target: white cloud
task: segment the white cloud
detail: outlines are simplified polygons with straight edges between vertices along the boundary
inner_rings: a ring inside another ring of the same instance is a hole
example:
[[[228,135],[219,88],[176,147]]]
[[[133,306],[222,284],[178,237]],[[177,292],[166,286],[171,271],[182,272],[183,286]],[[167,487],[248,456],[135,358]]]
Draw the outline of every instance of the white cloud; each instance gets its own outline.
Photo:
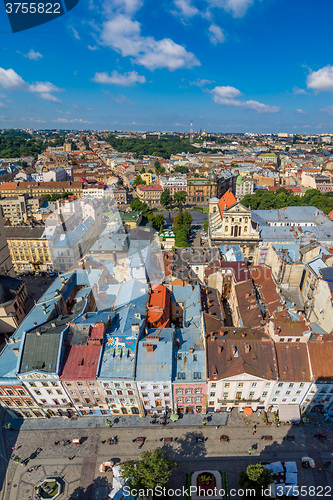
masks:
[[[112,71],[111,75],[105,72],[96,73],[93,81],[100,83],[107,84],[114,84],[124,86],[129,86],[134,85],[137,83],[145,83],[146,81],[145,76],[139,75],[136,71],[132,71],[127,73],[121,74],[116,71]]]
[[[213,43],[215,45],[219,43],[223,43],[225,40],[225,36],[221,28],[217,25],[213,23],[212,23],[209,28],[208,30],[209,32],[209,38],[212,44]]]
[[[328,91],[333,92],[333,66],[328,65],[316,71],[313,71],[308,75],[306,83],[307,83],[307,87],[313,90],[320,91]]]
[[[77,30],[72,26],[70,26],[70,28],[72,31],[72,33],[75,39],[79,40],[81,39],[79,34]]]
[[[233,16],[233,17],[238,18],[243,17],[246,13],[248,9],[253,3],[254,0],[209,0],[209,2],[212,6],[217,7],[223,8],[226,12],[230,12]]]
[[[333,106],[328,106],[320,110],[323,112],[325,112],[331,116],[333,116]]]
[[[151,70],[158,68],[167,68],[172,71],[184,67],[189,68],[200,65],[200,63],[193,53],[189,52],[182,46],[167,38],[160,40],[156,40],[152,37],[147,37],[141,36],[141,27],[140,23],[131,19],[127,16],[120,14],[106,22],[103,27],[101,37],[104,44],[111,47],[118,52],[124,57],[128,56],[132,56],[135,62]]]
[[[12,90],[25,90],[27,86],[27,85],[21,77],[12,69],[10,69],[6,70],[0,67],[0,86],[5,89]]]
[[[297,113],[301,114],[305,114],[304,110],[299,108],[295,110],[297,111]]]
[[[293,93],[296,95],[307,95],[308,93],[307,94],[306,90],[299,88],[296,86],[294,86],[293,89]]]
[[[31,60],[35,60],[36,61],[42,58],[44,56],[39,52],[35,52],[32,48],[26,55],[25,53],[25,57]]]
[[[17,90],[26,91],[38,94],[42,99],[51,101],[56,102],[61,102],[52,93],[63,91],[50,82],[37,82],[30,84],[24,81],[21,76],[16,73],[13,69],[6,70],[0,67],[0,86],[6,89],[11,90]]]
[[[79,118],[71,119],[63,118],[59,118],[55,120],[52,120],[57,123],[92,123],[92,122],[85,120],[81,119],[83,118],[77,119]]]
[[[212,84],[210,83],[214,83],[214,81],[206,79],[198,79],[189,83],[191,84],[189,85],[194,86],[192,85],[197,86],[200,88],[202,88],[206,86]]]
[[[227,99],[228,100],[232,99],[241,95],[240,91],[234,87],[230,86],[217,86],[211,91],[213,95],[213,98],[214,102],[221,103],[225,100]]]
[[[113,1],[110,6],[108,5],[106,6],[106,10],[115,8],[119,11],[128,14],[133,14],[139,10],[142,6],[144,1],[140,0],[113,0]]]
[[[88,45],[88,48],[90,51],[94,51],[99,49],[97,48],[99,47],[95,46]]]
[[[176,0],[174,1],[176,8],[177,6],[177,10],[182,17],[187,18],[193,17],[199,14],[199,10],[191,4],[191,0]]]
[[[209,91],[213,96],[213,100],[217,103],[225,106],[238,107],[245,109],[250,109],[255,111],[259,113],[274,113],[280,111],[280,107],[267,105],[253,100],[242,100],[238,98],[243,94],[239,90],[234,87],[230,86],[218,86],[213,89]]]

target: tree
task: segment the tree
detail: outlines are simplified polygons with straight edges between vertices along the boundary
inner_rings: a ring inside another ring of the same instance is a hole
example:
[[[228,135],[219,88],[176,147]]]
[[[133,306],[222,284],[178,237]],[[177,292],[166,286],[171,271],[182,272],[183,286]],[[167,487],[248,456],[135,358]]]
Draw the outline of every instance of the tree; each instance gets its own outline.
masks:
[[[271,472],[267,469],[260,463],[250,465],[243,471],[241,471],[239,478],[239,485],[244,489],[254,489],[256,492],[256,498],[264,498],[271,496],[263,494],[263,490],[268,488],[268,487],[273,481]]]
[[[169,207],[172,203],[172,197],[171,197],[169,189],[164,189],[163,193],[162,193],[160,198],[160,202],[163,207]]]
[[[155,169],[160,167],[160,163],[157,159],[154,163],[154,165]]]
[[[139,460],[125,462],[121,467],[123,476],[128,479],[130,489],[134,489],[138,490],[143,489],[145,490],[150,489],[154,490],[158,486],[162,488],[167,485],[172,472],[177,466],[177,462],[169,458],[170,457],[160,449],[156,449],[153,451],[143,451]]]
[[[208,222],[208,219],[205,219],[204,223],[203,221],[203,228],[207,233],[209,224]]]
[[[146,185],[146,181],[144,179],[143,180],[141,176],[138,176],[134,179],[133,183],[133,187],[135,188],[139,185]]]
[[[159,229],[164,226],[165,220],[164,216],[161,214],[159,214],[154,217],[153,225],[157,228]]]
[[[143,203],[140,201],[138,197],[136,197],[130,202],[130,206],[133,211],[141,211]]]
[[[174,202],[180,206],[180,210],[182,210],[182,205],[185,204],[187,196],[187,192],[185,191],[179,191],[175,193],[174,198]]]
[[[143,167],[140,172],[142,174],[146,173],[145,168]]]

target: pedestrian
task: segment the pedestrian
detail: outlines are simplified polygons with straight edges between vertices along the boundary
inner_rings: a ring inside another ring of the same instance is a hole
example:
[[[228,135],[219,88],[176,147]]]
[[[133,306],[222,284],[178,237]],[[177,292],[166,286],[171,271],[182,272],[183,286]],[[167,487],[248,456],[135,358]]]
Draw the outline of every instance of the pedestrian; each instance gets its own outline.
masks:
[[[216,426],[216,430],[220,429],[219,428],[219,426]]]
[[[256,431],[256,425],[254,425],[252,429],[253,431],[253,435],[255,435]]]

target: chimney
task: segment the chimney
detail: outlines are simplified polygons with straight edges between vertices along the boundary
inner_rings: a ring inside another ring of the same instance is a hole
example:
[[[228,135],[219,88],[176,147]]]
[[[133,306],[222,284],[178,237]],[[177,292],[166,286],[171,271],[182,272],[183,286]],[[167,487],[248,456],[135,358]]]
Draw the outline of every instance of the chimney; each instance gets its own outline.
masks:
[[[216,376],[218,372],[217,373],[217,369],[216,365],[213,365],[212,370],[213,375]]]
[[[153,352],[154,350],[154,345],[152,344],[146,344],[146,348],[147,352]]]
[[[250,345],[246,343],[244,347],[245,347],[245,353],[248,354],[249,354],[250,350],[251,350],[251,346]]]

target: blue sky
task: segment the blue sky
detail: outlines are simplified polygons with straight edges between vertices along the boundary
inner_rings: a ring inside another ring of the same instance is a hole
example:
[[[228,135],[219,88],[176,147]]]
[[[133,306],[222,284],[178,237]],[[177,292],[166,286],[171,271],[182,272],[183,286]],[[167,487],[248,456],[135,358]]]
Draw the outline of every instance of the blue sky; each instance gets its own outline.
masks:
[[[320,7],[307,0],[161,0],[115,0],[111,1],[81,0],[74,9],[58,19],[39,27],[13,34],[2,3],[0,9],[0,127],[88,129],[167,130],[188,131],[192,119],[195,132],[201,129],[218,132],[269,132],[314,133],[333,132],[333,66],[331,21],[333,13],[332,0],[321,0]]]

